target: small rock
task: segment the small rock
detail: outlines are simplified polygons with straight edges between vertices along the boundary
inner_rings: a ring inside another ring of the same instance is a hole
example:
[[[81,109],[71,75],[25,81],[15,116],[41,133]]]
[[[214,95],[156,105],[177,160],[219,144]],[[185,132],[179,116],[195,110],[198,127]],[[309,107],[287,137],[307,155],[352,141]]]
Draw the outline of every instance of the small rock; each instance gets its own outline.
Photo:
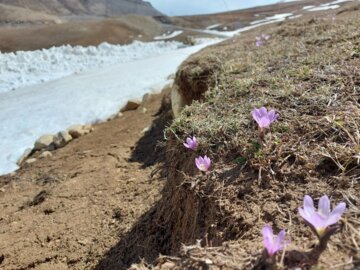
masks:
[[[54,138],[54,143],[56,147],[56,148],[60,148],[65,146],[66,144],[72,140],[72,136],[66,131],[62,131],[58,133],[57,133]]]
[[[54,155],[49,151],[43,151],[45,152],[41,153],[39,157],[44,158],[52,157]]]
[[[31,148],[27,148],[29,149],[26,149],[20,158],[18,159],[17,164],[19,166],[23,163],[28,156],[32,153],[32,149]]]
[[[83,128],[86,132],[87,130],[87,133],[86,134],[91,132],[95,129],[91,126],[93,125],[88,124],[86,125],[84,125]]]
[[[144,114],[147,113],[147,108],[143,108],[142,111]]]
[[[49,149],[49,148],[53,147],[54,137],[53,135],[44,135],[40,137],[35,143],[34,149],[37,150],[45,149]]]
[[[138,100],[129,100],[125,106],[119,111],[122,112],[128,111],[132,110],[136,110],[140,105],[142,103]]]
[[[79,138],[79,137],[89,133],[92,131],[93,131],[93,127],[90,125],[83,125],[85,126],[79,125],[73,125],[67,129],[68,133],[70,134],[72,138]]]
[[[27,159],[25,162],[25,164],[31,164],[35,162],[36,162],[37,159],[35,158],[29,158],[31,159]]]

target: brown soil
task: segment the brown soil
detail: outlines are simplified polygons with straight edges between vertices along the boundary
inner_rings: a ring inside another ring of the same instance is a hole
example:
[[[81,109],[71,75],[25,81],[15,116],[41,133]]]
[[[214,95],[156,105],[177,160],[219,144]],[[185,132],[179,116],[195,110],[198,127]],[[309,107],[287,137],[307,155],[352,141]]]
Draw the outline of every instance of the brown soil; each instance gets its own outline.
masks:
[[[124,16],[117,19],[81,21],[73,21],[59,24],[45,25],[31,25],[12,27],[4,27],[0,28],[0,51],[5,52],[10,52],[20,50],[35,50],[45,48],[49,48],[53,46],[59,46],[67,44],[73,45],[80,45],[84,46],[97,45],[105,41],[114,44],[127,44],[134,40],[149,41],[155,36],[162,34],[163,28],[159,23],[150,17],[134,16]]]
[[[40,159],[32,165],[25,166],[12,175],[0,177],[0,268],[4,270],[17,269],[92,269],[104,255],[108,249],[118,243],[119,239],[126,239],[126,234],[142,215],[151,208],[160,197],[160,191],[164,184],[164,180],[157,170],[161,149],[155,147],[157,141],[163,138],[163,129],[170,116],[163,108],[159,110],[163,94],[151,96],[138,110],[124,113],[122,117],[97,125],[92,133],[73,141],[64,148],[53,151],[53,157],[46,159]],[[152,126],[147,132],[142,133],[143,129]]]

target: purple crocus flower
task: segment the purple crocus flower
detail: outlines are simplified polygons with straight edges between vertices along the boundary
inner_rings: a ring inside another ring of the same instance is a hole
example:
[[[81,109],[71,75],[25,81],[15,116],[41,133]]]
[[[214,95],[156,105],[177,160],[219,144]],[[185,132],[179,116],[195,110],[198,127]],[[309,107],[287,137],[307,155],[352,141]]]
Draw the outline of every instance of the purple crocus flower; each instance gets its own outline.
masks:
[[[257,47],[261,46],[263,44],[263,40],[262,42],[261,37],[258,36],[254,39],[256,39],[256,42],[255,43]]]
[[[198,145],[197,140],[195,136],[191,137],[193,138],[189,137],[186,139],[186,143],[183,143],[186,148],[193,150],[195,150],[197,146]]]
[[[279,236],[274,236],[273,231],[270,225],[268,224],[263,227],[262,232],[264,239],[263,244],[269,256],[271,257],[278,251],[283,249],[288,243],[289,242],[284,241],[285,237],[285,230],[281,230],[278,235]]]
[[[299,213],[313,228],[316,232],[320,238],[326,233],[328,226],[332,225],[338,222],[346,208],[346,204],[343,202],[339,203],[331,212],[330,207],[330,202],[329,197],[325,195],[320,198],[318,205],[318,209],[316,212],[312,198],[307,195],[304,198],[303,208],[299,208]]]
[[[195,158],[195,164],[197,168],[201,171],[205,171],[204,172],[208,171],[211,164],[211,162],[210,157],[209,159],[206,155],[203,157],[199,156],[198,158]]]
[[[265,41],[266,40],[270,39],[271,36],[267,34],[262,34],[261,38],[262,37]]]
[[[277,120],[278,116],[274,110],[270,110],[269,113],[265,107],[260,107],[262,108],[258,109],[255,108],[252,112],[253,119],[257,122],[261,130],[262,130],[265,128],[269,128],[270,124]]]

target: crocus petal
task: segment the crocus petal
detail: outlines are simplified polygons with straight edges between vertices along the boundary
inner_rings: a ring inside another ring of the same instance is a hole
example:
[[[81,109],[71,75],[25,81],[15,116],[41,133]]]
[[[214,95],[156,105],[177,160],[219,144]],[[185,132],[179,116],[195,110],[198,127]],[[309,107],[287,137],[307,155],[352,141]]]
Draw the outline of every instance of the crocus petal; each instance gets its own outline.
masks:
[[[315,211],[315,209],[313,201],[311,197],[307,195],[304,198],[304,211],[307,217],[311,217],[311,216]]]
[[[301,217],[308,222],[311,223],[311,216],[308,216],[307,212],[304,212],[306,211],[302,208],[299,208],[298,210]]]
[[[253,119],[258,123],[259,123],[259,122],[261,118],[261,117],[260,113],[258,109],[254,109],[252,112]]]
[[[314,227],[317,230],[325,229],[326,227],[326,217],[323,216],[316,212],[311,216],[310,222]]]
[[[346,208],[346,204],[342,202],[337,205],[330,214],[327,220],[326,221],[326,226],[329,226],[334,224],[340,220],[341,216],[344,212]]]
[[[204,156],[204,163],[207,169],[210,167],[211,163],[210,157],[209,159],[207,156]]]
[[[265,248],[270,256],[272,256],[274,253],[274,248],[273,250],[274,242],[274,237],[272,229],[270,225],[268,223],[267,225],[263,227],[262,232],[264,238],[263,243]]]
[[[271,122],[273,122],[277,120],[278,116],[278,114],[276,114],[275,110],[270,110],[268,113],[268,117]]]
[[[260,128],[268,128],[270,126],[271,122],[267,117],[262,117],[259,122],[258,125],[259,123]]]
[[[267,109],[265,107],[261,107],[259,110],[259,113],[261,117],[267,116]]]
[[[319,214],[326,216],[328,216],[330,213],[330,201],[328,197],[328,196],[325,195],[321,197],[318,204],[318,210]]]
[[[281,244],[283,243],[285,236],[285,230],[281,230],[279,233],[277,238],[275,244],[276,249],[278,250],[282,249],[284,245]]]
[[[268,238],[273,239],[273,231],[270,225],[268,224],[264,226],[262,230],[262,233],[264,238]]]

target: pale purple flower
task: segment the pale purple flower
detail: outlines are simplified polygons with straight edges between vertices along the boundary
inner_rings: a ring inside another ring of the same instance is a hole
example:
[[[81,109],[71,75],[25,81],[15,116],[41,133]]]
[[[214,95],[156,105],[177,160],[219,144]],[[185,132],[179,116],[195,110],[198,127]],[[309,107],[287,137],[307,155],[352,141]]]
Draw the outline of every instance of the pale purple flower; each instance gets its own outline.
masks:
[[[318,205],[318,209],[316,212],[312,198],[307,195],[304,198],[303,208],[299,208],[299,214],[315,229],[317,233],[320,238],[324,235],[328,227],[329,226],[334,224],[338,222],[346,208],[346,204],[343,202],[339,203],[331,212],[330,206],[330,202],[329,197],[325,195],[320,198]]]
[[[254,39],[256,39],[256,42],[255,43],[257,47],[261,46],[263,44],[263,40],[262,42],[261,37],[258,36]]]
[[[189,149],[194,150],[196,149],[198,144],[197,140],[195,136],[191,137],[193,138],[189,137],[186,139],[186,143],[183,143],[184,146]]]
[[[267,34],[262,34],[262,36],[261,37],[266,40],[270,39],[271,36]]]
[[[271,227],[269,224],[268,224],[263,227],[262,232],[264,239],[263,244],[267,252],[270,257],[274,255],[277,251],[282,250],[288,243],[288,241],[285,241],[285,230],[281,230],[278,235],[279,236],[275,236]]]
[[[210,157],[209,159],[206,155],[203,157],[199,156],[198,158],[195,158],[195,164],[197,168],[201,171],[205,171],[204,172],[208,171],[211,164],[211,162]]]
[[[269,128],[270,124],[277,120],[278,116],[274,110],[270,110],[269,113],[265,107],[260,107],[262,108],[258,109],[255,108],[252,112],[253,119],[257,122],[261,130],[265,128]]]

